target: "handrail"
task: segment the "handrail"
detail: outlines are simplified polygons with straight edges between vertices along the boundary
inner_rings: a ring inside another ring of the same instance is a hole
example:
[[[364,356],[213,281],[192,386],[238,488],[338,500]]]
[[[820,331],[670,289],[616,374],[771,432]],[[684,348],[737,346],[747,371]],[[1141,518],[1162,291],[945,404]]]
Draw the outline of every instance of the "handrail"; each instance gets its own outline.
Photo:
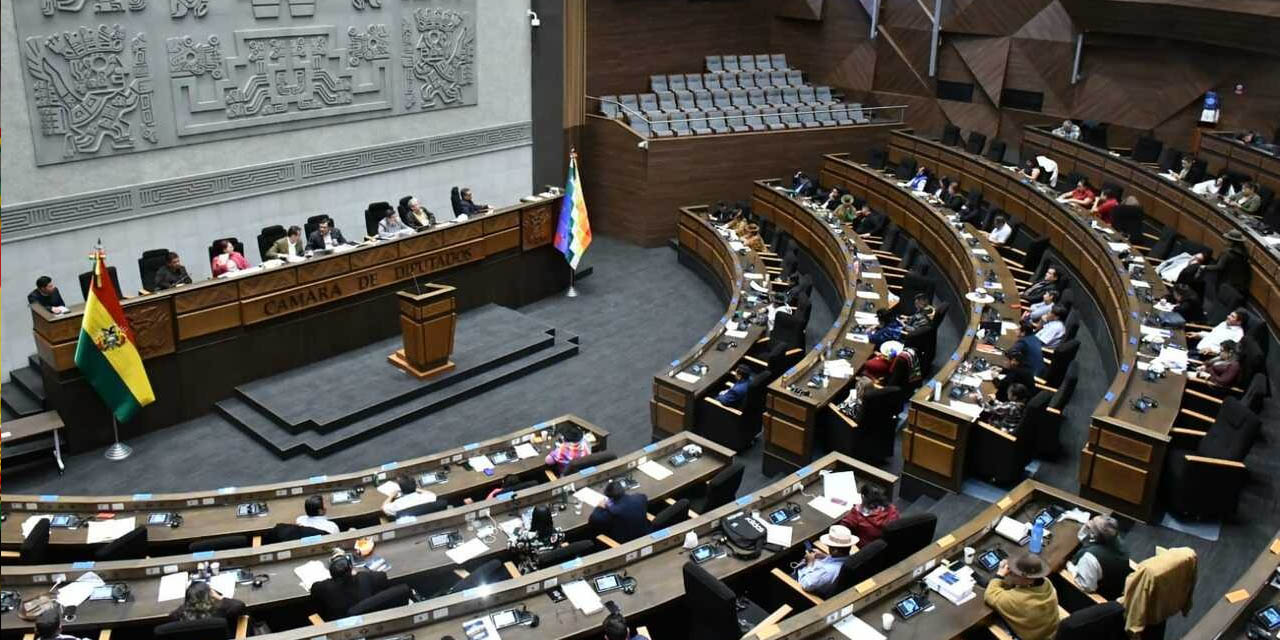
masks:
[[[711,109],[722,114],[716,117],[722,120],[732,117],[744,118],[753,116],[782,115],[780,111],[774,114],[765,114],[758,112],[762,108],[803,107],[807,109],[806,113],[833,115],[837,110],[846,111],[855,107],[862,113],[865,122],[857,121],[852,125],[839,125],[846,126],[904,123],[908,105],[867,106],[856,103],[840,103],[835,105],[790,104],[786,105],[747,105],[755,111],[748,113],[742,111],[740,106]],[[619,101],[587,95],[585,100],[602,105],[613,105],[625,124],[646,141],[661,138],[652,134],[654,122],[660,122],[648,118],[642,110],[631,108]],[[664,124],[672,122],[699,123],[709,123],[713,118],[708,111],[700,110],[696,113],[682,111],[668,120],[660,120]],[[599,107],[587,111],[592,115],[607,117]],[[643,123],[647,132],[642,132],[630,125],[634,122]],[[788,128],[784,131],[803,130],[805,128]],[[730,110],[737,114],[729,114]],[[702,134],[703,136],[716,134]]]

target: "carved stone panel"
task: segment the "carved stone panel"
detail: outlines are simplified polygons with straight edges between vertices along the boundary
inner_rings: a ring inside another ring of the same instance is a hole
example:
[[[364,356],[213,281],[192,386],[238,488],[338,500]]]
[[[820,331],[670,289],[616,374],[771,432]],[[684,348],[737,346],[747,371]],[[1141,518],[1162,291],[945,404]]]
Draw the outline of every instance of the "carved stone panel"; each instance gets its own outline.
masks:
[[[13,3],[21,47],[37,164],[47,165],[333,123],[386,117],[476,104],[476,0],[35,0]]]

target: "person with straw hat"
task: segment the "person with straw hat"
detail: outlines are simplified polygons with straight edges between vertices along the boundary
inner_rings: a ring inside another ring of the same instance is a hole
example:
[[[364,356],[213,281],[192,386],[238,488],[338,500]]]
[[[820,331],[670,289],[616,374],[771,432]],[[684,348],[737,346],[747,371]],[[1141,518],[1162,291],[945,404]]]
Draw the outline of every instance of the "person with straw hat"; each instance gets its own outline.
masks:
[[[1059,624],[1058,601],[1056,591],[1047,577],[1051,570],[1039,556],[1023,551],[1012,558],[1002,561],[996,573],[997,577],[991,580],[985,590],[984,600],[1005,622],[1012,631],[1022,640],[1048,640],[1055,636]]]
[[[845,560],[858,540],[847,527],[841,524],[831,526],[826,534],[820,535],[820,542],[830,553],[823,553],[817,550],[811,550],[806,553],[804,560],[796,569],[796,578],[806,592],[822,595],[835,583]]]

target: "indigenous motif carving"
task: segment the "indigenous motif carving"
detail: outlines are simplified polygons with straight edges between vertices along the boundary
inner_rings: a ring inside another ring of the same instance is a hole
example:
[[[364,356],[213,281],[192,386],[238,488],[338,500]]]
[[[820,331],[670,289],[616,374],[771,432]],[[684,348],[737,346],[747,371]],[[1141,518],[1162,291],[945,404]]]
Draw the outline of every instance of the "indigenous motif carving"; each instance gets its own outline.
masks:
[[[225,78],[224,63],[220,47],[220,39],[216,36],[210,36],[204,43],[196,43],[191,36],[168,39],[166,48],[168,53],[170,74],[175,77],[185,75],[202,76],[207,73],[214,79]]]
[[[382,0],[352,0],[353,7],[357,10],[363,10],[367,8],[376,9],[380,9],[382,6]]]
[[[172,18],[177,19],[185,18],[189,14],[198,19],[205,18],[208,12],[209,4],[208,0],[170,0],[170,14]]]
[[[94,0],[93,9],[96,14],[113,13],[121,13],[127,10],[135,12],[145,10],[148,0]],[[46,16],[53,16],[57,12],[77,13],[82,11],[87,4],[87,0],[41,0],[41,13]]]
[[[370,25],[366,32],[360,32],[353,26],[348,29],[349,42],[348,51],[348,64],[352,67],[359,66],[362,61],[385,60],[390,57],[388,29],[386,25]]]
[[[252,0],[253,16],[258,19],[268,19],[279,18],[281,14],[281,3],[287,4],[288,12],[291,17],[308,17],[316,15],[316,0]]]
[[[412,19],[404,20],[402,36],[402,64],[405,70],[406,89],[406,108],[414,108],[415,101],[422,110],[459,102],[462,98],[462,89],[474,83],[475,34],[466,14],[452,10],[422,8],[413,12]]]

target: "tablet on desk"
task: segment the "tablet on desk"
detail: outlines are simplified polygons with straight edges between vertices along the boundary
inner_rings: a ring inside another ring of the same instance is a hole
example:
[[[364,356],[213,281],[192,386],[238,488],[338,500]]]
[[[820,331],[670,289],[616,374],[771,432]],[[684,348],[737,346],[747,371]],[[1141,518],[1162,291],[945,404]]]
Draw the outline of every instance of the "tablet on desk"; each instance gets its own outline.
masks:
[[[924,611],[928,608],[929,604],[928,600],[919,596],[911,595],[897,602],[894,607],[894,610],[902,619],[907,620]]]
[[[609,574],[593,579],[593,585],[597,593],[604,593],[621,588],[621,580],[617,574]]]
[[[1254,617],[1255,621],[1269,631],[1280,628],[1280,609],[1276,605],[1272,605],[1260,610]]]

